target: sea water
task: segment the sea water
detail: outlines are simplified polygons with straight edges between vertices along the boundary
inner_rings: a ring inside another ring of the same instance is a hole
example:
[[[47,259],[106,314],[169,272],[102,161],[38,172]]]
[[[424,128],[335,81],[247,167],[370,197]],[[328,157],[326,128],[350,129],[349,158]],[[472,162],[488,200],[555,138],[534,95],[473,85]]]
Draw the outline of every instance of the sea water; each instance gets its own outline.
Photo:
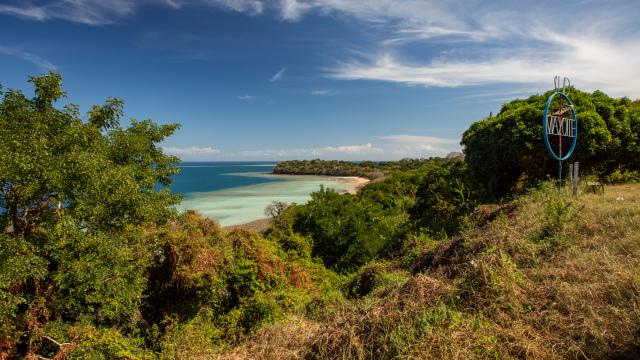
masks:
[[[264,210],[273,200],[302,204],[308,201],[311,193],[319,190],[321,185],[340,192],[348,189],[345,184],[328,177],[308,176],[275,175],[271,173],[275,166],[274,162],[186,162],[181,164],[181,172],[175,176],[171,187],[173,192],[183,194],[183,200],[179,206],[180,210],[194,210],[206,217],[217,220],[222,226],[236,225],[264,218]]]

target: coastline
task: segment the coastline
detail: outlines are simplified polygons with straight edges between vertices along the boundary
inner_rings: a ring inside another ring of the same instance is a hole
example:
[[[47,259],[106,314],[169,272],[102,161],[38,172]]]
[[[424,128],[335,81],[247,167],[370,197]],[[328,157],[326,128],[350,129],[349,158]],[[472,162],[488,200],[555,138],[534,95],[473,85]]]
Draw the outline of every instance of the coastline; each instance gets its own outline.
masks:
[[[346,185],[346,189],[342,193],[356,194],[364,186],[371,181],[367,178],[351,176],[338,177],[332,176],[326,177]],[[258,232],[264,232],[269,228],[273,220],[269,218],[260,218],[244,223],[222,227],[225,229],[230,230],[240,229],[245,230],[254,230]],[[294,176],[318,176],[316,175],[291,175]],[[279,176],[290,176],[286,174],[276,174]]]
[[[329,177],[335,180],[348,186],[346,192],[350,194],[355,194],[364,186],[370,182],[370,180],[366,178],[353,176],[345,176],[341,177]]]
[[[310,178],[314,177],[327,179],[339,182],[342,184],[346,185],[346,189],[339,192],[343,193],[356,194],[362,187],[371,182],[371,180],[367,178],[355,176],[341,176],[319,175],[310,174],[306,175],[294,174],[284,174],[264,173],[263,175],[271,176],[276,177],[293,177]]]

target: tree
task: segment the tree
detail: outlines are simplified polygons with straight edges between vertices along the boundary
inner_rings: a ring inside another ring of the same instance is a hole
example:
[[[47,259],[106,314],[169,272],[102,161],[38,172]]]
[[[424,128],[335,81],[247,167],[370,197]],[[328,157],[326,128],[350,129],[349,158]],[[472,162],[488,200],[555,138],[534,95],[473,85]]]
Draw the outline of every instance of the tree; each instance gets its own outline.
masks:
[[[27,353],[35,351],[42,328],[49,322],[60,321],[71,323],[86,321],[126,328],[132,327],[145,284],[144,271],[153,257],[154,243],[137,230],[149,223],[162,223],[176,212],[173,207],[180,200],[167,189],[172,177],[178,170],[178,159],[164,154],[159,143],[177,129],[178,125],[156,125],[151,120],[135,121],[127,129],[119,126],[124,104],[121,100],[109,98],[103,106],[93,106],[83,121],[78,106],[70,104],[58,109],[56,102],[64,97],[61,75],[50,73],[29,79],[35,87],[35,97],[29,98],[19,91],[11,90],[4,93],[0,106],[0,225],[4,231],[0,238],[0,298],[8,300],[0,308],[0,336],[23,343]]]
[[[371,201],[361,200],[355,196],[347,194],[338,194],[332,189],[321,187],[320,191],[313,193],[311,201],[303,206],[297,208],[294,215],[293,230],[305,236],[311,236],[313,245],[312,255],[322,258],[325,265],[344,271],[353,269],[376,257],[379,252],[387,245],[387,241],[393,229],[385,220],[381,205]]]
[[[557,162],[547,152],[542,139],[542,119],[545,102],[551,91],[545,94],[532,96],[523,100],[515,100],[504,105],[498,115],[475,122],[463,135],[462,143],[465,147],[465,159],[468,164],[471,175],[495,198],[499,198],[517,188],[524,188],[548,177],[556,178],[557,174]],[[595,174],[603,177],[617,171],[640,171],[640,105],[625,98],[613,99],[599,91],[590,94],[572,88],[569,95],[576,110],[579,127],[577,147],[569,162],[579,161],[582,172]]]
[[[265,216],[268,216],[272,218],[272,219],[276,219],[289,205],[286,203],[281,201],[275,200],[272,203],[266,206],[264,212]]]
[[[465,161],[453,160],[447,163],[439,164],[432,164],[428,167],[421,186],[417,190],[415,205],[410,210],[412,219],[418,227],[425,227],[435,234],[444,233],[450,235],[461,229],[462,220],[474,210],[482,196],[477,184],[472,183]]]

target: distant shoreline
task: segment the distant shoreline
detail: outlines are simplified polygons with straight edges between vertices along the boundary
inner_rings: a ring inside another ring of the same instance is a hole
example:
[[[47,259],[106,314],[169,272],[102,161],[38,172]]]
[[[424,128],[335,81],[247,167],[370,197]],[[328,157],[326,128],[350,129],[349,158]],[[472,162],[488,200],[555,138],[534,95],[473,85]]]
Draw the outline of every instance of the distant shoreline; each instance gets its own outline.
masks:
[[[361,188],[370,182],[372,180],[363,177],[353,176],[336,176],[326,175],[304,174],[286,174],[264,173],[267,175],[271,175],[275,177],[316,177],[323,178],[336,181],[346,185],[347,189],[344,190],[344,192],[352,194],[356,194],[359,190]]]
[[[353,176],[343,176],[341,177],[330,177],[330,178],[347,185],[347,193],[355,194],[364,186],[370,182],[370,180],[366,178]]]
[[[319,176],[334,180],[346,185],[345,193],[356,194],[365,185],[371,181],[366,178],[351,176],[338,177],[334,176],[310,175],[290,175],[293,176]],[[260,232],[266,231],[270,226],[273,220],[269,218],[260,218],[248,222],[235,225],[231,225],[223,227],[224,229],[231,230],[237,229],[250,230],[254,230]],[[285,176],[291,176],[284,174],[272,174],[270,175]]]

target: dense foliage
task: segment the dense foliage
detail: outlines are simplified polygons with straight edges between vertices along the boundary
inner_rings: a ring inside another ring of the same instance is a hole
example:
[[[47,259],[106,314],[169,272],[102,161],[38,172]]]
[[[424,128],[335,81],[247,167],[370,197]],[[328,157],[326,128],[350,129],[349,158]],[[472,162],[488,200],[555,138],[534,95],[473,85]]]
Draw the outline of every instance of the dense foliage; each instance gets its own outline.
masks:
[[[466,157],[403,160],[396,162],[288,161],[276,165],[276,173],[367,177],[374,180],[355,194],[342,194],[322,187],[306,205],[274,203],[265,210],[274,222],[266,232],[224,229],[192,212],[178,214],[173,207],[180,200],[167,189],[177,169],[177,159],[163,154],[158,144],[178,127],[134,120],[129,127],[121,127],[122,101],[113,99],[91,109],[84,121],[75,105],[55,106],[64,96],[59,75],[52,73],[34,78],[35,98],[13,90],[6,91],[0,104],[0,227],[0,358],[169,359],[213,358],[233,348],[236,356],[250,358],[421,358],[461,356],[484,358],[529,356],[542,358],[581,355],[599,357],[617,346],[637,346],[637,263],[627,253],[637,254],[638,214],[611,197],[580,203],[568,202],[555,191],[535,191],[512,204],[479,205],[544,179],[555,167],[544,155],[539,123],[544,95],[505,104],[498,116],[476,122],[465,134]],[[599,92],[588,94],[573,90],[573,98],[580,115],[581,136],[576,156],[585,171],[619,181],[638,179],[639,105],[626,99],[614,100]],[[560,272],[569,260],[594,287],[582,290],[582,280]],[[607,228],[615,230],[617,245],[601,239]],[[577,217],[582,227],[566,227],[567,219]],[[589,292],[590,303],[573,306]],[[636,201],[633,193],[624,192],[625,201]],[[534,334],[524,340],[517,339],[518,333]],[[589,270],[594,258],[605,259]],[[570,243],[583,247],[570,253]]]
[[[149,121],[135,121],[127,128],[120,127],[119,120],[122,113],[122,100],[110,99],[102,106],[94,106],[83,122],[75,105],[67,105],[61,110],[53,105],[64,96],[59,75],[51,73],[30,79],[35,86],[35,97],[31,99],[19,91],[7,90],[0,105],[0,223],[4,231],[0,238],[0,336],[16,341],[20,353],[30,353],[42,346],[43,328],[54,322],[72,324],[87,323],[132,330],[139,320],[137,313],[146,283],[144,272],[152,259],[154,242],[141,236],[137,229],[144,224],[160,224],[174,214],[171,207],[180,200],[165,187],[177,170],[177,158],[164,155],[158,143],[177,129],[176,125],[159,126]]]
[[[312,194],[312,200],[306,205],[299,208],[294,217],[293,230],[304,235],[309,235],[313,240],[313,255],[322,257],[325,265],[340,269],[352,269],[363,264],[372,259],[385,247],[385,243],[393,230],[392,225],[384,221],[384,213],[380,204],[371,201],[361,200],[353,196],[343,196],[330,189],[321,189],[320,191]]]
[[[468,230],[448,241],[434,241],[426,237],[419,237],[405,247],[400,258],[369,263],[350,276],[345,291],[350,297],[348,302],[327,308],[323,318],[298,318],[261,329],[244,344],[225,353],[220,359],[542,359],[638,359],[640,354],[640,313],[640,242],[640,185],[610,186],[604,195],[582,194],[576,200],[568,191],[558,192],[551,183],[545,185],[493,210],[492,221],[482,227]]]
[[[557,163],[547,152],[541,139],[543,110],[550,92],[543,95],[536,95],[523,100],[516,100],[504,105],[498,115],[474,123],[464,134],[462,143],[465,147],[466,161],[473,176],[495,197],[500,197],[515,189],[525,187],[547,178],[557,176]],[[595,175],[603,179],[614,174],[619,178],[640,170],[640,103],[632,101],[626,98],[614,99],[599,91],[590,94],[572,88],[570,96],[577,113],[579,132],[577,148],[569,162],[579,162],[583,173]]]
[[[368,184],[357,195],[339,194],[331,189],[324,189],[312,194],[312,199],[306,205],[291,207],[283,218],[289,221],[277,221],[275,227],[280,229],[289,227],[292,231],[312,238],[312,255],[321,258],[326,265],[342,272],[352,270],[374,259],[387,255],[402,244],[409,234],[424,232],[440,236],[446,236],[460,229],[465,219],[477,205],[480,195],[467,172],[465,163],[458,159],[431,159],[427,161],[420,161],[421,166],[409,171],[397,171],[388,176],[385,180]]]
[[[431,160],[429,159],[403,159],[399,161],[379,162],[367,161],[355,162],[332,160],[317,160],[296,160],[279,162],[274,169],[274,173],[279,174],[312,175],[347,176],[358,176],[370,179],[376,179],[397,172],[413,170],[418,168]]]
[[[461,230],[464,220],[479,204],[484,195],[481,189],[469,174],[466,163],[462,161],[454,161],[446,164],[433,164],[425,168],[425,174],[421,185],[418,189],[416,195],[417,200],[411,211],[412,218],[418,228],[426,228],[433,235],[441,234],[450,235]]]

